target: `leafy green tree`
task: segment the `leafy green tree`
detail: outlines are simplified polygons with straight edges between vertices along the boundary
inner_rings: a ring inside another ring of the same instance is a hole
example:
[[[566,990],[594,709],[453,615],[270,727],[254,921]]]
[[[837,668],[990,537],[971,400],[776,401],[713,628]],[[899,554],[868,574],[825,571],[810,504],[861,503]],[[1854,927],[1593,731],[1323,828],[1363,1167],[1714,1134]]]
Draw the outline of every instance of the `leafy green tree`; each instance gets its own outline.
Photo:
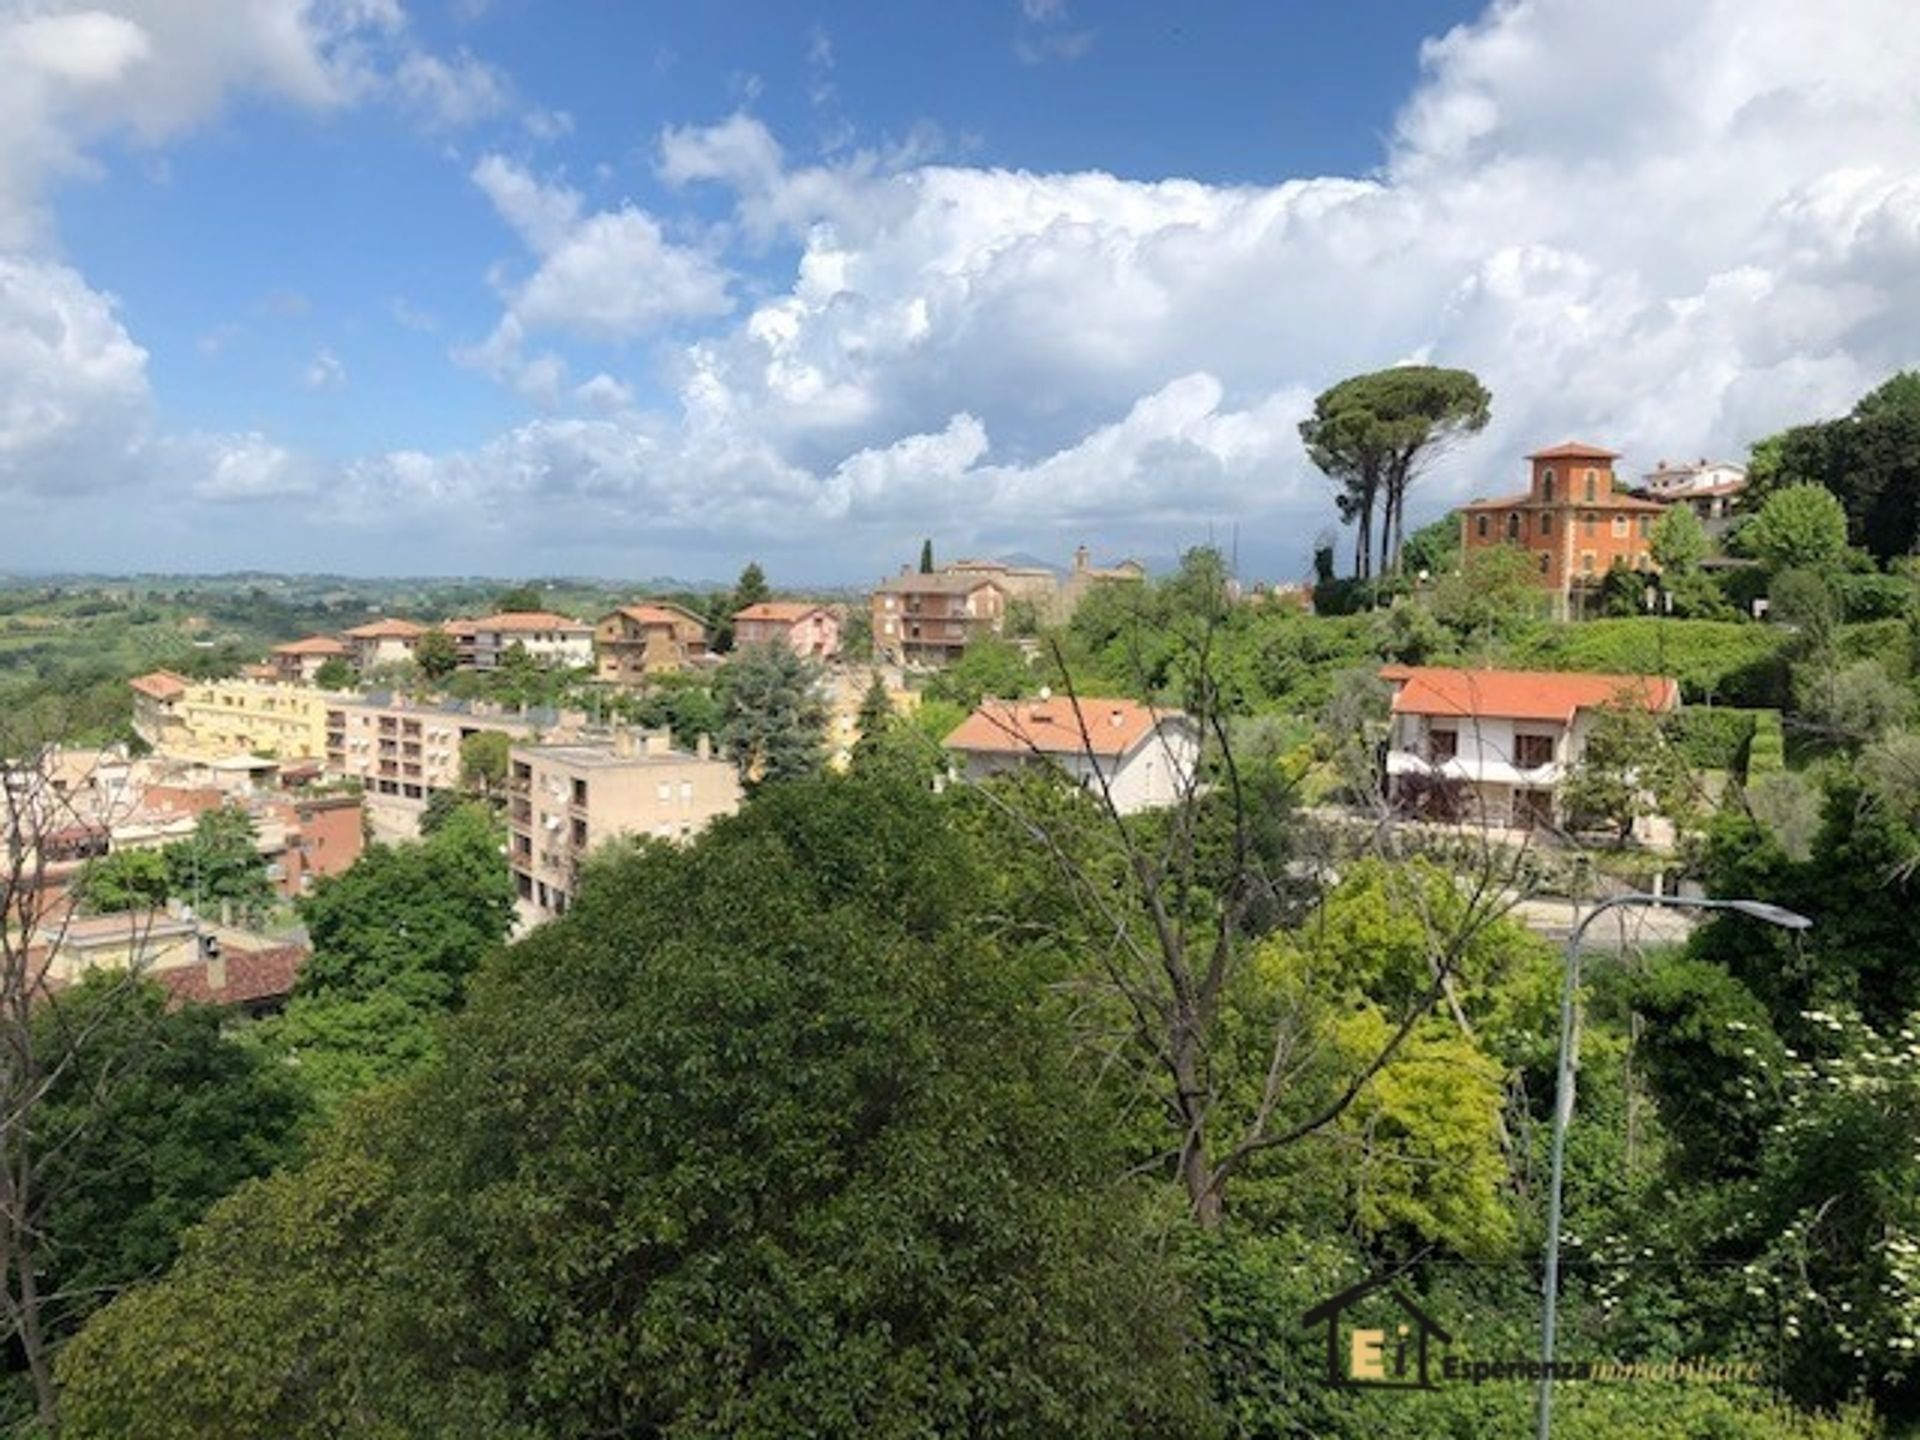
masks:
[[[850,663],[865,663],[873,657],[874,649],[871,611],[863,604],[854,607],[846,616],[841,627],[841,654]]]
[[[351,665],[343,657],[330,657],[317,668],[314,678],[315,685],[320,689],[332,691],[346,691],[354,688],[355,674]]]
[[[169,893],[169,869],[165,855],[158,848],[120,849],[88,863],[76,884],[76,897],[83,906],[96,913],[135,911],[157,909],[166,903]]]
[[[730,660],[719,680],[725,718],[720,739],[723,752],[733,759],[743,779],[758,784],[793,780],[817,773],[824,764],[827,711],[819,689],[821,674],[819,666],[784,646],[756,646]]]
[[[882,674],[876,669],[864,694],[856,718],[858,734],[853,753],[857,757],[870,752],[881,743],[895,721],[895,711]]]
[[[472,803],[471,798],[459,790],[451,789],[434,789],[429,792],[418,822],[419,834],[424,840],[438,834],[450,818],[464,806]]]
[[[1402,548],[1403,568],[1416,573],[1424,572],[1433,578],[1450,573],[1457,569],[1461,559],[1462,533],[1460,513],[1456,510],[1447,513],[1412,532],[1407,538]]]
[[[272,905],[274,896],[258,847],[258,830],[252,818],[238,807],[225,805],[202,812],[190,837],[165,847],[169,894],[190,901],[201,914],[218,914],[224,907],[239,917],[256,918]]]
[[[154,983],[96,974],[35,1015],[40,1061],[52,1081],[35,1121],[35,1137],[45,1156],[40,1178],[51,1194],[43,1220],[45,1257],[63,1297],[56,1328],[64,1332],[122,1287],[160,1272],[172,1261],[184,1232],[221,1196],[292,1157],[303,1104],[295,1078],[256,1049],[224,1034],[221,1012],[201,1005],[169,1009],[167,992]]]
[[[1683,576],[1696,570],[1708,552],[1708,539],[1704,528],[1690,504],[1678,504],[1669,507],[1651,529],[1650,551],[1663,579],[1669,586]]]
[[[1920,545],[1920,372],[1906,371],[1894,376],[1858,402],[1849,415],[1831,421],[1796,427],[1755,444],[1750,464],[1751,490],[1757,499],[1796,485],[1812,483],[1832,492],[1844,509],[1850,539],[1883,561],[1911,553]]]
[[[504,731],[482,730],[462,738],[459,749],[461,784],[485,798],[504,793],[507,778],[511,740]]]
[[[1378,574],[1397,572],[1400,566],[1405,495],[1421,466],[1456,441],[1484,429],[1490,415],[1490,394],[1472,373],[1427,366],[1403,366],[1346,378],[1317,397],[1313,415],[1299,425],[1302,439],[1314,464],[1342,487],[1338,498],[1342,522],[1357,522],[1356,577],[1373,574],[1370,550],[1375,506],[1382,515]]]
[[[919,560],[919,573],[924,574],[932,574],[935,570],[933,547],[931,538],[923,539]]]
[[[1913,712],[1913,693],[1893,679],[1879,661],[1869,658],[1842,665],[1816,660],[1794,668],[1793,676],[1796,722],[1822,739],[1848,746],[1866,745],[1906,719]]]
[[[771,598],[771,592],[762,567],[756,562],[749,562],[743,569],[735,585],[731,602],[734,613],[753,605],[765,602]]]
[[[1024,653],[1010,641],[984,635],[966,646],[959,659],[929,679],[923,691],[927,696],[957,704],[970,711],[987,696],[1010,699],[1029,694],[1036,688],[1037,678]]]
[[[1583,754],[1562,786],[1562,802],[1575,825],[1582,827],[1608,826],[1624,844],[1638,819],[1660,813],[1682,825],[1689,820],[1695,796],[1695,781],[1680,752],[1671,744],[1657,717],[1638,704],[1625,703],[1601,709],[1589,729]]]
[[[334,1153],[219,1208],[172,1276],[104,1310],[68,1356],[72,1436],[337,1435],[346,1416],[374,1416],[391,1434],[517,1436],[657,1433],[691,1440],[748,1435],[1205,1437],[1221,1431],[1196,1362],[1191,1304],[1162,1250],[1148,1191],[1122,1173],[1116,1097],[1079,1068],[1058,1016],[1056,951],[1014,945],[977,921],[981,900],[1001,887],[1000,858],[943,818],[942,799],[903,785],[838,780],[778,787],[688,847],[647,846],[487,974],[436,1063]]]
[[[433,628],[421,635],[416,643],[414,659],[422,675],[431,680],[440,680],[453,673],[458,667],[458,652],[453,637],[444,630]]]
[[[1433,614],[1464,643],[1486,645],[1512,635],[1539,615],[1542,603],[1535,563],[1528,552],[1516,546],[1502,545],[1469,551],[1458,573],[1443,577],[1433,590]]]
[[[545,609],[546,602],[538,586],[531,584],[524,584],[511,588],[497,596],[494,603],[498,613],[531,613]]]
[[[1847,549],[1847,515],[1833,492],[1818,484],[1795,484],[1777,490],[1764,501],[1756,515],[1738,533],[1743,549],[1775,571],[1795,568],[1826,571],[1838,565]]]

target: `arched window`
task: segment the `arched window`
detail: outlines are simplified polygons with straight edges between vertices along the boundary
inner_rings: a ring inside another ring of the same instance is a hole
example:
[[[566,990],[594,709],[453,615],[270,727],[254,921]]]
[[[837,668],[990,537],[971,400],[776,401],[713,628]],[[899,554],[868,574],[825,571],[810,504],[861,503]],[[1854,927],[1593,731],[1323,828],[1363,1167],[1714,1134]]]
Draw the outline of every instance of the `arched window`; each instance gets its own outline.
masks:
[[[1488,538],[1489,530],[1489,523],[1487,515],[1483,513],[1476,517],[1477,538],[1484,539]]]
[[[1520,535],[1520,515],[1516,512],[1510,512],[1507,518],[1506,527],[1506,536],[1508,540],[1517,540]]]
[[[1554,471],[1550,467],[1543,470],[1542,475],[1542,497],[1545,502],[1551,504],[1554,499],[1555,478]]]
[[[1585,497],[1587,502],[1591,503],[1595,501],[1597,496],[1597,471],[1590,469],[1585,472]]]

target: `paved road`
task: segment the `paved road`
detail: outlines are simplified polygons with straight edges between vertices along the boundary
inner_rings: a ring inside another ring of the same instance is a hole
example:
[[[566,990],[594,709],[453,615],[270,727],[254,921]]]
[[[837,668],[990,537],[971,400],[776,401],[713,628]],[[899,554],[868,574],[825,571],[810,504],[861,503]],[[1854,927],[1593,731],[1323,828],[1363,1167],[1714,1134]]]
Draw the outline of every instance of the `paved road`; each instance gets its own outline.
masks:
[[[1586,931],[1585,944],[1590,949],[1618,952],[1630,949],[1648,949],[1684,943],[1699,921],[1698,913],[1654,908],[1633,908],[1616,911],[1596,921]],[[1511,915],[1534,932],[1557,942],[1564,942],[1575,922],[1577,911],[1567,900],[1531,899],[1518,903]]]

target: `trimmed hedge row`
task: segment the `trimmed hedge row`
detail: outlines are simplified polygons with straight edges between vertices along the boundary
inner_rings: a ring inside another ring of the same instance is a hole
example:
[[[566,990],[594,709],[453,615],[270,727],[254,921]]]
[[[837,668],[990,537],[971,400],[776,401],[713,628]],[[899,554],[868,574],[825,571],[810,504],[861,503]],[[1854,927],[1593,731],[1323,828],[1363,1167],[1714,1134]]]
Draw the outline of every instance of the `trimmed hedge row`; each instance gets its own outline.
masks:
[[[1515,661],[1521,668],[1673,676],[1679,680],[1686,701],[1761,708],[1778,707],[1788,699],[1786,650],[1793,636],[1782,627],[1741,622],[1634,618],[1597,620],[1542,628],[1532,633],[1515,648]]]
[[[1748,749],[1746,777],[1749,782],[1764,775],[1782,771],[1785,767],[1784,733],[1779,711],[1766,711],[1757,713],[1755,726]]]
[[[1665,728],[1670,741],[1692,769],[1719,769],[1738,776],[1747,762],[1748,750],[1760,716],[1772,715],[1777,726],[1778,712],[1716,706],[1684,708],[1667,717]]]

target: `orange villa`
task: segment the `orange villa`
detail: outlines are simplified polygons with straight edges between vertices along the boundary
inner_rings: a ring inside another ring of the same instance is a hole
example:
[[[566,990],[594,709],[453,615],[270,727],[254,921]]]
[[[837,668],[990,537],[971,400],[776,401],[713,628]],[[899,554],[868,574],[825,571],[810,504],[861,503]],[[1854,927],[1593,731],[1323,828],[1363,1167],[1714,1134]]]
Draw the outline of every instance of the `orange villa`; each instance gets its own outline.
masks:
[[[1531,479],[1528,491],[1495,499],[1477,499],[1462,507],[1463,549],[1469,551],[1505,544],[1515,545],[1535,556],[1540,585],[1558,595],[1564,605],[1575,587],[1597,585],[1615,564],[1643,573],[1653,570],[1649,544],[1653,524],[1667,507],[1659,502],[1630,495],[1618,487],[1613,466],[1618,453],[1570,441],[1530,455]]]

